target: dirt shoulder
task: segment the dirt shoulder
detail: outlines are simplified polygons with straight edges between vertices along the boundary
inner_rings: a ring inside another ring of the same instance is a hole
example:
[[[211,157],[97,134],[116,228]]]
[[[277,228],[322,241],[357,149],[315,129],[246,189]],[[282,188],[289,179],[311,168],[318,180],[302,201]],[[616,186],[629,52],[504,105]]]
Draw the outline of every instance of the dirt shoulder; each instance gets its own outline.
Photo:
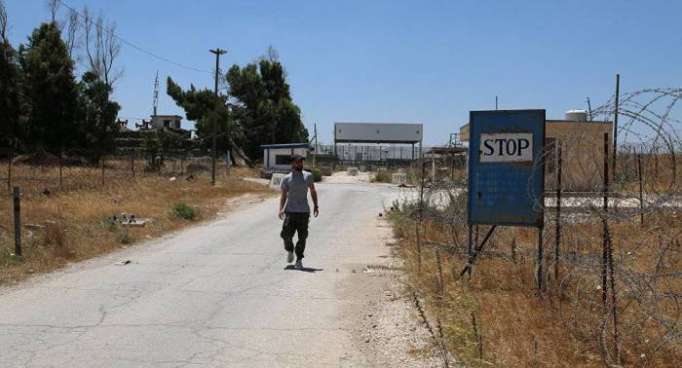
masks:
[[[22,199],[22,249],[23,257],[19,258],[11,255],[14,251],[14,239],[11,201],[5,195],[0,201],[0,285],[11,285],[32,275],[47,272],[146,240],[154,239],[169,233],[221,215],[235,208],[264,199],[273,194],[265,187],[236,177],[220,179],[216,186],[212,186],[208,178],[198,177],[190,181],[157,177],[145,177],[136,179],[109,182],[97,189],[87,189],[26,196]],[[133,216],[140,226],[128,226],[123,219],[129,219]]]
[[[444,361],[427,326],[420,315],[412,295],[405,286],[405,278],[400,260],[393,256],[393,242],[390,225],[385,221],[379,220],[378,232],[382,233],[384,255],[380,256],[382,261],[368,265],[358,265],[351,275],[339,288],[342,299],[361,299],[363,303],[354,303],[343,312],[349,330],[353,330],[353,342],[363,355],[364,365],[372,367],[444,367]]]

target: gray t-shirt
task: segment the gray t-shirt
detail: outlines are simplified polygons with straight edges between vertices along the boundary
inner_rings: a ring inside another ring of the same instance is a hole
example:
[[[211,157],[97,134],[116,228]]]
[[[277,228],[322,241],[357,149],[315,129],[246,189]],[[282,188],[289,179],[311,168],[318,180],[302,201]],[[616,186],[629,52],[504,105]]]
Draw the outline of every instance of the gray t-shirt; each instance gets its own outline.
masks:
[[[285,207],[285,212],[292,213],[309,213],[310,209],[307,197],[308,189],[314,182],[313,175],[309,172],[304,170],[300,172],[296,171],[292,171],[281,180],[280,189],[287,191],[287,201]]]

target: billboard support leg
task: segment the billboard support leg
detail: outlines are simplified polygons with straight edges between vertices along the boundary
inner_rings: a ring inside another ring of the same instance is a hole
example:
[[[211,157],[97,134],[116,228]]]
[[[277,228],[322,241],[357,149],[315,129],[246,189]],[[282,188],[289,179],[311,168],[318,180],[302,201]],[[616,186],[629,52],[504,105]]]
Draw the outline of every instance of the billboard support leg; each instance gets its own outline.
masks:
[[[460,277],[467,273],[471,274],[472,267],[478,255],[482,250],[485,245],[492,235],[497,226],[498,225],[492,225],[480,245],[477,245],[473,253],[470,252],[468,263],[460,273]],[[471,235],[471,225],[469,228],[469,234]],[[471,240],[471,236],[468,238]],[[468,243],[471,245],[471,241]]]

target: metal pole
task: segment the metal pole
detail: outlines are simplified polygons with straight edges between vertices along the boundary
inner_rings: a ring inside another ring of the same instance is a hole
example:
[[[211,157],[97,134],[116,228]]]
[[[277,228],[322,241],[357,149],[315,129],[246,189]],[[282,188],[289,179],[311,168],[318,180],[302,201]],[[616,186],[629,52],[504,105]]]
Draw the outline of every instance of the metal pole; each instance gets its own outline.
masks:
[[[316,122],[314,125],[314,135],[315,143],[313,155],[313,167],[316,168],[316,157],[318,150],[318,144],[317,131]]]
[[[10,150],[9,158],[8,163],[8,169],[7,188],[7,189],[9,193],[12,189],[12,167],[13,155],[14,155],[12,150]]]
[[[15,233],[15,256],[22,256],[21,239],[21,221],[20,198],[21,193],[19,187],[14,187],[13,190],[14,217]]]
[[[561,209],[562,173],[562,152],[561,145],[557,140],[557,153],[558,157],[557,170],[557,183],[556,196],[557,200],[556,211],[556,230],[555,253],[555,281],[559,279],[560,246],[561,238]]]
[[[61,190],[63,183],[63,159],[62,161],[63,153],[63,149],[60,149],[59,160],[59,186]]]
[[[130,156],[130,161],[132,177],[135,177],[135,162],[134,151],[131,151]]]
[[[417,244],[418,262],[418,272],[421,273],[421,248],[420,229],[422,224],[423,218],[423,202],[424,186],[425,170],[425,166],[422,162],[421,182],[420,189],[419,201],[418,214],[419,218],[416,227]]]
[[[614,180],[615,180],[616,176],[617,153],[618,145],[617,136],[618,138],[618,126],[619,104],[620,78],[620,74],[616,74],[616,90],[615,99],[614,122],[614,135],[613,139],[614,143],[613,152],[613,163],[612,161],[613,168],[612,168]]]
[[[544,256],[543,237],[544,226],[538,227],[538,237],[537,268],[537,287],[539,291],[543,291],[543,260]]]
[[[640,153],[637,153],[638,176],[639,186],[639,191],[640,213],[640,222],[642,226],[644,223],[644,212],[643,191],[643,180],[641,162],[641,157]]]
[[[214,115],[212,131],[212,177],[211,182],[215,187],[216,181],[216,171],[217,149],[217,127],[218,119],[217,115]],[[218,95],[218,86],[219,66],[219,62],[220,56],[226,53],[228,51],[218,48],[214,50],[208,50],[212,53],[216,55],[215,73],[214,84],[214,91],[216,98]]]
[[[602,191],[603,195],[603,212],[602,217],[603,229],[602,260],[602,267],[601,271],[602,275],[602,299],[604,308],[606,308],[607,294],[607,281],[608,247],[608,240],[607,236],[608,230],[607,216],[608,212],[608,188],[609,184],[608,173],[608,152],[609,137],[608,133],[604,133],[604,163],[603,168],[604,174]]]
[[[468,259],[472,260],[473,256],[473,229],[471,224],[468,224],[468,247],[467,251],[468,255]],[[470,277],[471,275],[471,266],[467,271],[469,275]]]
[[[105,183],[105,175],[104,160],[103,156],[101,157],[100,158],[101,178],[101,184],[104,185]]]

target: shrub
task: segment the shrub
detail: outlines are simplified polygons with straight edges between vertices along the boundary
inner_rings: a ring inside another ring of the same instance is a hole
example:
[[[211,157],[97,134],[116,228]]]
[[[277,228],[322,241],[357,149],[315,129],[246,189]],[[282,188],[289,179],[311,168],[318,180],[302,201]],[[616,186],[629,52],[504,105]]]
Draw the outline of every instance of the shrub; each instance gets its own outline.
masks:
[[[314,178],[314,182],[318,182],[322,181],[322,174],[319,168],[312,168],[311,170],[311,174],[312,172]]]
[[[175,217],[181,218],[187,220],[192,220],[196,219],[197,215],[197,211],[195,208],[191,207],[185,203],[180,202],[174,205],[172,209],[172,212]]]
[[[373,178],[371,182],[390,183],[392,182],[392,175],[389,171],[385,170],[379,170]]]

